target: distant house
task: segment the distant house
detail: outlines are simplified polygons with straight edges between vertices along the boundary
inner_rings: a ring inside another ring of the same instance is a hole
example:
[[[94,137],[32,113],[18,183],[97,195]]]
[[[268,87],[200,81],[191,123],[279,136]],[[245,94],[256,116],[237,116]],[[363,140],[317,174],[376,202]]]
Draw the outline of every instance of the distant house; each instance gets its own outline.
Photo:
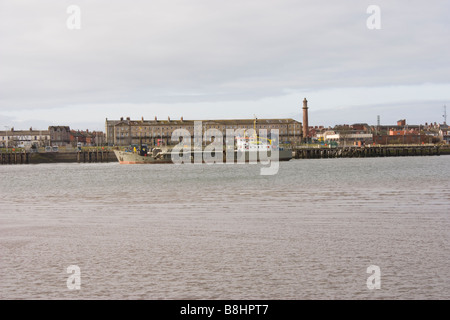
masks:
[[[73,146],[78,146],[76,145],[80,144],[83,146],[101,146],[103,145],[105,140],[104,137],[104,133],[99,131],[95,131],[91,132],[88,130],[84,131],[76,130],[71,130],[70,133],[70,144]]]
[[[12,127],[11,130],[4,131],[0,131],[0,147],[19,147],[29,148],[33,146],[42,147],[50,144],[50,135],[48,130],[38,130],[31,128],[28,130],[16,130]]]
[[[54,146],[65,146],[70,144],[70,127],[68,126],[50,126],[49,128],[50,138],[51,144]]]
[[[79,143],[82,146],[86,146],[86,137],[82,132],[74,130],[71,130],[70,135],[70,144],[74,147],[78,146]]]
[[[350,128],[355,131],[359,131],[361,133],[372,133],[372,129],[371,126],[366,123],[358,123],[351,125]]]
[[[439,131],[439,135],[442,141],[446,143],[446,144],[450,144],[450,131],[447,126],[446,128],[442,129]]]
[[[419,135],[419,132],[413,129],[409,130],[398,130],[392,129],[389,131],[389,135],[392,136],[412,135]]]
[[[405,127],[406,125],[406,119],[401,119],[403,120],[398,120],[397,122],[397,126],[400,127]]]

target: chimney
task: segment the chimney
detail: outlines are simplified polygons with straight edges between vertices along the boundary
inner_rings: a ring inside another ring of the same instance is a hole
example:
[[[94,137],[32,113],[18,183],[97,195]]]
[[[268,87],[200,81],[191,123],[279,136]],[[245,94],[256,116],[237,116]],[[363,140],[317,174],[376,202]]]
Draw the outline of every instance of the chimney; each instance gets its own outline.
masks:
[[[122,118],[121,116],[120,121],[123,121],[123,117]]]
[[[143,123],[144,121],[144,117],[142,115],[141,120]]]
[[[170,117],[169,115],[168,120],[170,123]]]
[[[181,122],[183,122],[183,115],[181,118]]]
[[[155,120],[157,123],[158,119],[157,121],[157,116],[155,116]]]
[[[30,129],[31,132],[33,130],[31,126]]]
[[[309,135],[308,118],[308,108],[307,104],[308,102],[305,97],[303,101],[303,138],[305,141],[307,140]]]
[[[130,121],[130,117],[127,117],[127,121]]]

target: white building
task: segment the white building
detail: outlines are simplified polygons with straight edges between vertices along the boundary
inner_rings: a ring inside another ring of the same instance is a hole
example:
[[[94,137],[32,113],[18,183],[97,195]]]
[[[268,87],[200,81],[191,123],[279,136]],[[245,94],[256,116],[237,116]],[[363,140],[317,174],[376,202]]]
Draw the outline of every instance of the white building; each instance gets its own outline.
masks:
[[[18,147],[31,148],[34,144],[38,147],[42,147],[50,144],[50,134],[48,130],[35,130],[31,128],[28,130],[15,130],[12,127],[11,130],[4,131],[0,131],[0,146],[4,148],[5,147]]]

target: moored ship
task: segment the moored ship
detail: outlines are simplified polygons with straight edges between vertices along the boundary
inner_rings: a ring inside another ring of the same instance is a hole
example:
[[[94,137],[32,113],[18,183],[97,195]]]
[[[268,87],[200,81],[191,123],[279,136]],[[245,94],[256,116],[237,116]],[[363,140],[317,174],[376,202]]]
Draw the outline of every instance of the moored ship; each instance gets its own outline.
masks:
[[[293,157],[292,150],[284,149],[272,144],[270,140],[264,141],[260,138],[256,137],[236,137],[236,148],[230,152],[233,154],[231,162],[240,163],[255,162],[278,161],[290,161]],[[115,154],[120,164],[150,164],[173,163],[172,156],[172,149],[153,148],[150,152],[145,144],[140,147],[136,146],[124,151],[114,150]],[[202,162],[204,162],[204,156],[207,151],[191,151],[188,157],[193,164],[198,157],[196,156],[197,152],[201,153]],[[223,153],[223,162],[230,162],[230,157],[224,149]]]
[[[158,148],[153,148],[150,153],[147,146],[144,145],[138,148],[136,146],[131,149],[123,151],[115,150],[114,152],[120,164],[147,164],[168,163],[172,163],[171,153],[169,150],[165,150]]]

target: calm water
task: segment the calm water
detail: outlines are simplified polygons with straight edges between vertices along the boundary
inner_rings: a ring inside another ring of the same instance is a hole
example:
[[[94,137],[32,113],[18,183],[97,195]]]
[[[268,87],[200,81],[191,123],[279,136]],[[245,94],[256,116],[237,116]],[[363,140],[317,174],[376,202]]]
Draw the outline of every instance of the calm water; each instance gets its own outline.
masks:
[[[259,176],[259,166],[247,165],[155,165],[79,164],[0,166],[0,299],[343,299],[450,299],[450,156],[402,158],[298,160],[282,163],[278,174],[274,176]],[[81,290],[69,291],[66,282],[69,276],[66,270],[69,265],[78,265],[81,270]],[[381,290],[369,290],[366,283],[369,276],[366,271],[371,264],[381,268]]]

